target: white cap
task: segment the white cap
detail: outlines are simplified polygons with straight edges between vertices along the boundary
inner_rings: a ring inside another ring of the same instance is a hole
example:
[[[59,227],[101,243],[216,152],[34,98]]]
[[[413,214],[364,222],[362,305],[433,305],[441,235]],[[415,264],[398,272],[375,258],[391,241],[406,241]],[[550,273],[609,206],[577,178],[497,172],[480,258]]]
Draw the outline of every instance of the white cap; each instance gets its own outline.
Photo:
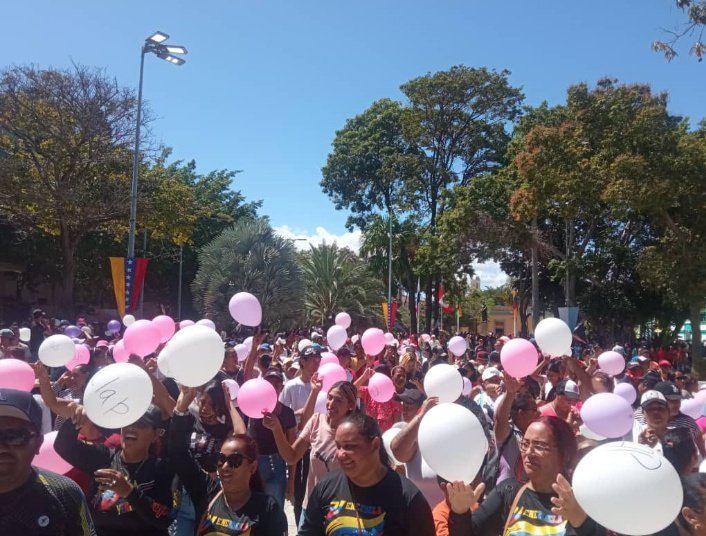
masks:
[[[502,374],[497,368],[493,367],[487,367],[483,372],[481,376],[482,380],[482,381],[486,381],[490,379],[495,377],[502,378]]]
[[[663,405],[667,406],[667,400],[661,392],[654,390],[648,390],[642,395],[641,399],[640,404],[643,408],[647,406],[652,403],[659,402],[663,403]]]
[[[316,338],[320,338],[323,336],[317,332],[316,333],[315,331],[311,333],[310,338],[312,340]]]
[[[354,334],[351,338],[351,343],[354,344],[358,342],[360,337],[356,334]]]

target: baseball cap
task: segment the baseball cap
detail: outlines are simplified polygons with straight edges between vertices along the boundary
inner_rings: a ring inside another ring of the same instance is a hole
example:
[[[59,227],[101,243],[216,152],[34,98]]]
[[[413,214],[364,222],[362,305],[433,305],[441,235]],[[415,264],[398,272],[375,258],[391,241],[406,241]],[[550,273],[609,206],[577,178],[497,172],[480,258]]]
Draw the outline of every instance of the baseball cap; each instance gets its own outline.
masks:
[[[658,362],[658,365],[661,367],[670,367],[671,369],[671,362],[668,361],[663,359]]]
[[[642,395],[640,404],[643,409],[651,404],[658,403],[664,404],[662,405],[667,406],[667,400],[661,392],[654,390],[648,390]]]
[[[682,400],[681,392],[677,386],[673,382],[669,381],[660,381],[652,388],[656,391],[660,392],[664,396],[666,400]]]
[[[42,411],[39,405],[31,394],[26,392],[7,388],[0,388],[0,416],[7,417],[13,417],[31,423],[38,432],[42,430]]]
[[[262,343],[258,348],[259,350],[270,351],[271,351],[271,348],[269,344],[267,343]]]
[[[303,349],[300,355],[300,359],[305,359],[311,357],[315,357],[313,356],[320,357],[321,355],[321,347],[318,345],[309,345]]]
[[[99,340],[96,344],[96,348],[108,347],[109,345],[107,341],[105,340]]]
[[[641,365],[639,361],[635,360],[631,360],[627,365],[628,370],[629,369],[633,369],[638,368],[636,369],[641,369]]]
[[[316,332],[312,332],[310,336],[310,339],[313,340],[317,338],[322,338],[322,336],[320,333]]]
[[[616,352],[624,356],[625,358],[625,351],[623,347],[619,345],[617,345],[612,348],[613,353],[614,352]]]
[[[568,398],[575,399],[579,399],[579,390],[577,385],[573,380],[564,379],[559,381],[555,387],[555,391],[557,395],[563,395]]]
[[[495,377],[500,378],[502,377],[502,374],[497,368],[493,367],[487,367],[483,372],[481,377],[482,381],[486,381],[490,379]]]
[[[0,331],[0,337],[12,337],[14,336],[14,332],[10,329],[3,329],[1,330]]]
[[[145,422],[152,426],[156,428],[165,428],[165,422],[162,418],[161,410],[154,404],[150,404],[150,405],[145,413],[137,422]]]
[[[653,370],[649,370],[642,378],[642,382],[646,384],[649,389],[653,389],[656,384],[661,381],[661,377],[660,377],[659,373]]]
[[[426,395],[418,389],[409,388],[400,393],[395,395],[396,399],[407,404],[420,405],[423,403],[426,398]]]
[[[263,379],[266,379],[270,377],[274,377],[277,378],[283,382],[284,382],[284,378],[277,368],[271,368],[267,370],[263,376]]]

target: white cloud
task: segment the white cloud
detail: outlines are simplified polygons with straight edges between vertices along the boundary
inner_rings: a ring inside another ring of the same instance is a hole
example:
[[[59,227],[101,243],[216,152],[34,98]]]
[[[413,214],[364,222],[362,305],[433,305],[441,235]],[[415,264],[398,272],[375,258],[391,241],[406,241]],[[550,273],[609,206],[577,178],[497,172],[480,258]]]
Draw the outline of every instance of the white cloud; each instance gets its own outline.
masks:
[[[476,275],[480,278],[480,286],[482,289],[499,287],[508,282],[508,275],[502,271],[498,263],[494,261],[487,261],[482,263],[473,263],[473,267]]]
[[[321,226],[316,227],[315,233],[312,234],[305,230],[293,229],[286,225],[274,227],[275,233],[285,238],[292,239],[306,239],[294,241],[295,247],[299,250],[307,250],[312,245],[316,246],[325,242],[328,244],[336,243],[339,247],[346,247],[358,253],[361,243],[361,230],[356,230],[338,235],[332,233]]]

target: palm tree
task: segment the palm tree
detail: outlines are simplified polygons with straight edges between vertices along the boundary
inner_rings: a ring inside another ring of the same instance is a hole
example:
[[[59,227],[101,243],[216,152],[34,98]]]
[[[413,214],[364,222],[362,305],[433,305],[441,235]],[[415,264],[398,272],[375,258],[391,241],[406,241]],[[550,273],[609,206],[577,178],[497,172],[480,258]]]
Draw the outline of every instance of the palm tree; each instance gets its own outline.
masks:
[[[245,219],[226,230],[204,247],[199,254],[199,268],[192,285],[195,306],[204,316],[208,316],[221,326],[232,325],[228,310],[228,303],[231,296],[240,291],[250,292],[259,299],[263,309],[263,325],[271,329],[291,327],[301,318],[304,293],[302,273],[297,262],[297,253],[291,241],[275,235],[269,224],[263,219]]]
[[[303,273],[305,292],[304,308],[307,319],[310,323],[324,325],[333,323],[333,319],[338,312],[344,311],[350,314],[355,322],[362,324],[370,324],[372,320],[381,320],[380,304],[384,301],[384,289],[380,282],[369,270],[365,262],[347,248],[338,248],[336,244],[329,245],[325,243],[319,246],[312,246],[310,250],[301,254],[301,266]]]
[[[416,332],[417,324],[417,315],[416,294],[419,282],[419,276],[415,271],[413,264],[414,257],[419,243],[419,229],[411,220],[400,222],[393,216],[392,225],[393,242],[392,246],[393,260],[392,264],[393,282],[393,297],[395,293],[395,288],[403,288],[407,293],[411,324],[410,328],[412,332]],[[381,215],[374,215],[369,221],[363,234],[363,240],[360,251],[363,258],[367,260],[372,270],[387,284],[388,273],[389,239],[389,230],[390,222],[389,217]]]

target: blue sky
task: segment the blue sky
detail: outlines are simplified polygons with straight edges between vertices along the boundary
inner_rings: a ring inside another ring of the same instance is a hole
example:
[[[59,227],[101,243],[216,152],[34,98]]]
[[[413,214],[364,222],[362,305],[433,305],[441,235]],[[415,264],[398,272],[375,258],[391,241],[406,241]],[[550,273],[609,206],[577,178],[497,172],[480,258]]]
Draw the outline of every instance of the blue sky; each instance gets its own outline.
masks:
[[[144,94],[157,118],[152,127],[155,138],[174,149],[174,158],[196,160],[200,172],[221,168],[244,170],[233,185],[250,199],[263,199],[263,211],[283,233],[333,239],[355,246],[358,234],[348,235],[344,227],[346,213],[336,211],[319,187],[320,172],[336,130],[379,97],[401,98],[399,86],[411,78],[458,64],[512,70],[511,83],[524,89],[527,104],[562,102],[569,84],[610,75],[626,82],[649,82],[654,89],[669,91],[671,112],[690,116],[695,122],[706,115],[706,97],[703,83],[705,66],[688,56],[685,42],[680,56],[670,64],[650,50],[650,43],[684,19],[672,0],[596,0],[589,2],[546,0],[339,0],[121,1],[27,0],[3,5],[3,30],[0,34],[0,65],[31,63],[64,68],[71,62],[103,67],[123,85],[137,87],[140,49],[143,39],[157,29],[172,35],[170,42],[188,47],[187,65],[178,68],[151,56],[146,62]],[[492,267],[480,274],[484,283],[500,276]]]

